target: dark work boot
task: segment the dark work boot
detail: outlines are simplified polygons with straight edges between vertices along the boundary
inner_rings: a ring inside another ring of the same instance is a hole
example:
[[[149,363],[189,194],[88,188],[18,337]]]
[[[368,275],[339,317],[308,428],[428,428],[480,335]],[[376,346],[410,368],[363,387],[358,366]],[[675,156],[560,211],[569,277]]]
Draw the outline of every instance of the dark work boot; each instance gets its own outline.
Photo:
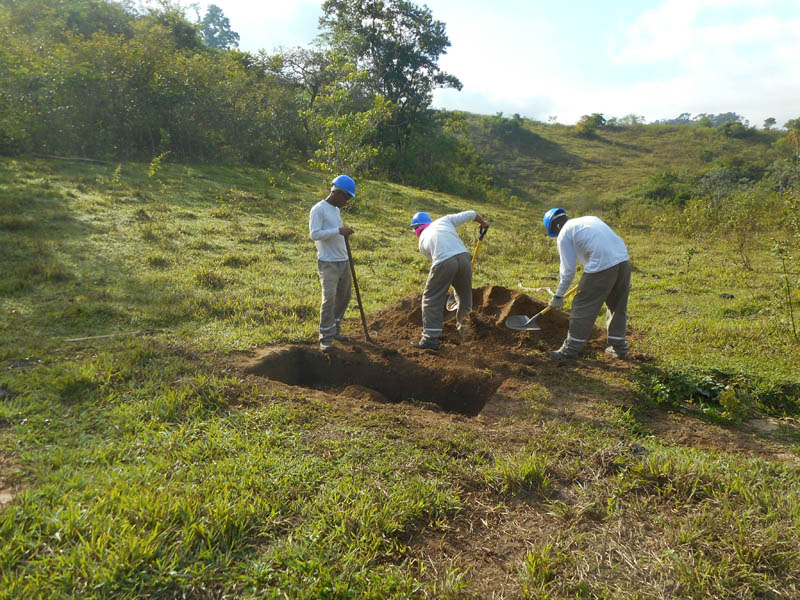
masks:
[[[552,359],[559,360],[557,359],[566,360],[574,360],[578,358],[578,354],[573,354],[566,351],[560,350],[555,351],[546,351],[546,354]]]
[[[417,343],[412,345],[418,348],[422,349],[426,349],[438,351],[440,348],[440,343],[438,339],[427,338],[423,338]]]
[[[546,351],[546,353],[551,359],[574,360],[579,358],[579,352],[569,346],[569,337],[562,345],[558,350],[554,351]]]

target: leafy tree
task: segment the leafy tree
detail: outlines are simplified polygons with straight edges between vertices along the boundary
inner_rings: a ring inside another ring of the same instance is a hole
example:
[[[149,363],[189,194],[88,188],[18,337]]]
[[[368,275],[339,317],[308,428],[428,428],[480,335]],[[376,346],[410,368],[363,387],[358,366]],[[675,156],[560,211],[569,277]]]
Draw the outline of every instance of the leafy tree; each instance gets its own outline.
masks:
[[[370,142],[378,125],[391,117],[392,104],[381,95],[374,95],[366,106],[355,107],[352,100],[359,96],[358,89],[367,77],[366,73],[357,71],[351,66],[349,71],[339,79],[326,86],[318,98],[317,107],[306,115],[312,128],[322,141],[320,147],[315,153],[315,158],[309,161],[311,165],[331,173],[345,172],[356,173],[362,172],[368,168],[371,161],[377,156],[379,149],[376,145]]]
[[[240,36],[231,29],[229,20],[224,14],[221,8],[214,4],[210,4],[207,9],[205,15],[200,23],[200,33],[207,46],[212,48],[223,49],[238,48]]]
[[[716,130],[716,134],[724,137],[743,138],[753,134],[753,130],[749,128],[737,121],[728,121],[719,126]]]
[[[746,119],[734,112],[726,112],[728,113],[710,114],[703,114],[702,117],[707,117],[710,121],[711,127],[718,127],[730,122],[733,123],[739,123],[746,127],[749,125]]]
[[[280,64],[279,69],[298,89],[298,95],[304,132],[304,151],[308,152],[311,147],[311,127],[309,119],[313,112],[317,98],[325,88],[340,77],[335,66],[336,58],[329,52],[299,48],[283,51],[277,55]]]
[[[172,0],[159,0],[159,6],[150,10],[148,16],[153,22],[162,26],[171,32],[177,49],[200,50],[203,46],[203,41],[197,27],[188,20],[183,7]]]
[[[690,113],[681,113],[677,118],[660,120],[655,122],[660,124],[677,125],[694,125],[704,127],[717,127],[729,122],[737,122],[742,123],[745,127],[749,126],[747,120],[743,117],[734,112],[716,114],[701,113],[693,117]]]
[[[620,124],[624,126],[630,126],[643,125],[645,122],[645,117],[631,113],[623,117],[619,120]]]
[[[487,192],[491,187],[492,181],[472,143],[464,114],[459,112],[437,111],[432,121],[419,124],[414,128],[408,144],[409,151],[404,153],[401,165],[404,182],[415,187],[432,189],[467,197],[485,198]]]
[[[770,130],[776,123],[776,119],[773,117],[769,117],[764,120],[764,129],[766,130]]]
[[[584,115],[581,117],[576,125],[576,131],[579,136],[586,137],[591,137],[596,134],[597,129],[606,125],[606,121],[601,113],[594,113],[590,115]]]
[[[800,116],[785,123],[784,127],[788,130],[787,138],[793,146],[798,157],[800,157]]]
[[[401,153],[415,123],[430,117],[427,113],[432,101],[432,90],[442,87],[461,89],[461,82],[455,77],[442,71],[438,65],[439,58],[450,45],[443,22],[434,19],[428,7],[420,7],[406,0],[326,0],[322,6],[323,15],[320,19],[321,39],[348,58],[358,69],[367,73],[366,86],[369,91],[390,101],[395,107],[391,121],[382,131],[385,142],[393,143]]]
[[[0,3],[0,133],[0,152],[10,154],[25,151],[148,160],[167,151],[177,160],[206,160],[263,164],[299,147],[301,130],[294,88],[285,79],[274,74],[272,58],[235,51],[211,52],[200,42],[195,29],[179,11],[164,3],[154,12],[128,15],[118,21],[129,25],[129,34],[120,34],[117,27],[96,27],[103,19],[95,18],[94,3],[86,0],[19,0],[12,4]],[[48,19],[28,23],[24,20],[41,7]],[[88,18],[75,19],[76,7],[87,10]]]

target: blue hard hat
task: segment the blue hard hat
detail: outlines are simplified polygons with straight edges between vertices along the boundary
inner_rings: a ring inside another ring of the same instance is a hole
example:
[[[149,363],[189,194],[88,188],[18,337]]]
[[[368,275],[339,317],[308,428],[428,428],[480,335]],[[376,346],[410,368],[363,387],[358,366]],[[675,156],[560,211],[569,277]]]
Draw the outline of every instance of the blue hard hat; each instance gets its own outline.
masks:
[[[543,222],[549,236],[552,237],[557,237],[558,233],[552,232],[550,226],[553,219],[561,215],[567,215],[565,209],[561,208],[552,208],[546,212],[543,218]]]
[[[418,212],[413,215],[410,226],[413,228],[423,225],[433,222],[429,214],[425,212]]]
[[[342,174],[338,176],[332,181],[332,185],[336,186],[348,193],[351,197],[355,197],[355,183],[353,179],[347,175]]]

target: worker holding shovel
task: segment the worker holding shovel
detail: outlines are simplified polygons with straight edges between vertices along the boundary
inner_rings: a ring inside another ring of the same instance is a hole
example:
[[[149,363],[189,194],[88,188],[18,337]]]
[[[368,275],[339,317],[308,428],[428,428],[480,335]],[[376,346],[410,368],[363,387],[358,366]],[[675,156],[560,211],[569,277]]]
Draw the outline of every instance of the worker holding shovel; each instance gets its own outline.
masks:
[[[346,342],[350,340],[341,333],[341,323],[351,298],[352,280],[346,238],[353,234],[353,229],[344,226],[340,211],[355,194],[355,181],[347,175],[340,175],[333,180],[328,197],[313,206],[309,216],[309,225],[310,237],[316,243],[318,271],[322,289],[322,297],[320,311],[319,334],[320,349],[325,352],[330,351],[334,341]]]
[[[608,346],[604,351],[615,358],[624,358],[628,350],[626,335],[627,304],[630,289],[631,269],[628,252],[624,241],[602,220],[592,215],[570,219],[563,208],[553,208],[546,212],[543,219],[549,237],[557,237],[557,245],[560,257],[560,281],[555,294],[549,303],[554,309],[564,305],[564,297],[576,273],[576,263],[581,263],[585,267],[572,304],[567,337],[558,351],[547,351],[550,357],[556,359],[575,359],[586,342],[603,303],[607,305],[607,318]]]
[[[466,223],[474,220],[483,228],[489,228],[489,223],[473,209],[459,213],[446,215],[433,221],[428,213],[418,212],[412,216],[411,226],[419,240],[419,251],[432,261],[422,298],[422,309],[423,331],[420,341],[416,344],[417,348],[436,350],[440,349],[440,338],[443,330],[444,308],[450,286],[454,287],[458,305],[456,314],[457,328],[461,337],[466,337],[468,325],[467,318],[472,308],[472,271],[471,258],[456,229]]]

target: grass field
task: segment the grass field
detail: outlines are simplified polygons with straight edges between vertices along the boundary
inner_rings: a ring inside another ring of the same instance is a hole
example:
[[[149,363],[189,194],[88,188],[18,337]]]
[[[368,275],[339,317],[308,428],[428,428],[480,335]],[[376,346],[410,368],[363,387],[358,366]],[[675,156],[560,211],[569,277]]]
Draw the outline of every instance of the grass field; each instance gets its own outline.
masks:
[[[344,221],[355,229],[352,246],[367,315],[422,289],[428,268],[406,223],[420,209],[435,216],[475,207],[492,223],[476,269],[475,286],[553,287],[559,261],[553,241],[542,234],[541,215],[553,197],[579,215],[594,206],[627,241],[635,267],[630,307],[633,345],[647,359],[614,366],[596,357],[564,370],[531,348],[530,373],[511,412],[489,407],[477,418],[436,410],[424,403],[373,404],[247,376],[234,368],[234,354],[272,345],[315,341],[320,288],[307,223],[309,207],[325,196],[327,177],[296,167],[271,170],[161,164],[93,164],[0,157],[0,598],[794,598],[800,596],[800,430],[798,426],[800,345],[793,333],[781,262],[770,250],[779,232],[749,237],[746,249],[724,235],[679,236],[655,226],[652,213],[614,215],[612,201],[651,173],[645,163],[631,163],[626,153],[645,155],[657,173],[656,141],[618,139],[611,145],[630,185],[616,189],[590,166],[592,150],[550,140],[554,153],[583,174],[578,186],[569,170],[537,171],[521,159],[513,168],[535,170],[516,198],[478,202],[377,181],[358,181],[358,194]],[[358,336],[360,321],[353,301],[346,329]],[[477,231],[463,229],[464,242],[473,249]]]

